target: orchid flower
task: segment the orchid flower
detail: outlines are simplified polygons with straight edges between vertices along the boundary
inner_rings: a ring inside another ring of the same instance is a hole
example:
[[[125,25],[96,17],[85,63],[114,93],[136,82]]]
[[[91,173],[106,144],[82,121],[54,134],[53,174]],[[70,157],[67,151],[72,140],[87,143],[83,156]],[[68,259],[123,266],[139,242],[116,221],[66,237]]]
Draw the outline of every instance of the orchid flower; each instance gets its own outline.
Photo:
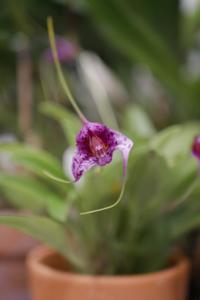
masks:
[[[60,62],[72,62],[75,58],[77,55],[78,51],[78,47],[73,43],[61,37],[57,36],[56,39],[56,45],[58,56]],[[44,53],[43,58],[44,56],[44,59],[51,63],[55,62],[54,61],[54,60],[51,49],[49,47]]]
[[[200,136],[196,136],[194,139],[192,146],[192,152],[195,157],[200,161]]]
[[[81,213],[83,215],[106,210],[112,208],[118,204],[122,198],[125,187],[127,168],[128,159],[130,151],[134,143],[129,138],[122,134],[99,123],[94,123],[87,120],[77,105],[67,85],[60,65],[58,53],[57,51],[52,18],[48,18],[47,23],[50,42],[55,65],[59,79],[63,89],[76,112],[82,122],[83,126],[77,135],[76,140],[76,149],[72,161],[72,171],[74,178],[74,182],[78,181],[84,173],[93,167],[98,166],[104,166],[108,164],[112,161],[113,152],[116,150],[120,151],[122,155],[123,169],[123,173],[121,193],[115,203],[105,207]],[[60,182],[68,182],[64,180],[56,177],[49,173],[45,172],[47,176],[51,177],[51,178]]]
[[[198,176],[199,174],[198,178],[200,175],[200,135],[199,135],[195,137],[192,144],[192,152],[193,156],[197,159],[199,163],[198,166]]]
[[[122,134],[109,128],[104,125],[99,123],[95,123],[87,121],[83,126],[76,138],[76,150],[73,158],[72,169],[73,174],[76,182],[78,181],[83,174],[92,167],[97,166],[103,166],[110,163],[112,160],[113,151],[118,150],[122,153],[123,161],[123,174],[125,177],[126,172],[128,157],[130,151],[133,145],[132,141]]]

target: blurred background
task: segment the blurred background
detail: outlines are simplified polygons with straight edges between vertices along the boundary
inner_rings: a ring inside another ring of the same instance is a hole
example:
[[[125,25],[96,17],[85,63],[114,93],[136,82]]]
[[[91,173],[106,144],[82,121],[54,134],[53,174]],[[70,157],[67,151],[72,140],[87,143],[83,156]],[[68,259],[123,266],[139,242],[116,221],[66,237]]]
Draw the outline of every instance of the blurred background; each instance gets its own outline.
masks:
[[[62,111],[55,111],[51,104],[62,104],[70,110],[55,73],[51,52],[49,46],[46,24],[47,16],[52,16],[54,20],[59,57],[71,88],[82,110],[91,121],[100,121],[114,128],[122,127],[128,132],[131,127],[136,140],[148,138],[156,132],[170,125],[200,119],[200,0],[170,0],[166,1],[154,0],[150,1],[146,0],[47,0],[43,1],[33,0],[1,0],[0,19],[0,142],[22,141],[39,148],[47,149],[59,158],[67,147],[64,135],[56,121]],[[36,242],[20,235],[10,242],[9,237],[17,233],[2,227],[0,231],[0,277],[4,278],[11,256],[16,265],[11,273],[20,272],[19,280],[24,284],[24,271],[20,264],[28,250]],[[15,172],[15,167],[10,162],[8,154],[0,154],[0,167]],[[11,209],[1,192],[0,209]],[[198,231],[191,234],[191,252],[194,243],[198,245]],[[0,290],[8,291],[5,280],[0,279]],[[1,300],[14,300],[10,294]],[[20,299],[29,299],[24,288],[24,295]],[[18,290],[18,283],[13,283],[13,289]],[[4,241],[8,237],[8,246]]]
[[[10,138],[19,137],[34,143],[48,142],[50,129],[57,130],[54,126],[42,117],[38,108],[45,99],[62,102],[64,98],[54,74],[46,27],[46,19],[50,14],[54,18],[58,42],[60,48],[63,66],[68,75],[73,91],[79,100],[82,108],[92,119],[98,120],[105,104],[105,98],[109,98],[120,122],[121,108],[125,111],[129,104],[137,105],[138,113],[146,113],[156,128],[160,129],[170,124],[198,118],[200,113],[199,98],[200,89],[199,84],[199,46],[199,24],[200,20],[199,1],[189,0],[176,1],[172,0],[164,2],[156,1],[142,1],[132,0],[124,2],[119,0],[105,2],[94,0],[48,0],[44,2],[33,0],[16,2],[11,0],[7,1],[2,0],[0,16],[1,23],[0,38],[1,59],[0,82],[0,93],[1,99],[0,122],[1,138]],[[99,104],[98,97],[103,103]],[[5,134],[13,136],[4,137]]]

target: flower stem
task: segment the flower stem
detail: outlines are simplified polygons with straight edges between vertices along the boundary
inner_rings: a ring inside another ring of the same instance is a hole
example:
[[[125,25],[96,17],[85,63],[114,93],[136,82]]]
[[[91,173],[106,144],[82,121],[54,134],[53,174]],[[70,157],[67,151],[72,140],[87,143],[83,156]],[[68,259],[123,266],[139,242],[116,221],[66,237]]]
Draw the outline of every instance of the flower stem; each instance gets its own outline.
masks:
[[[45,170],[43,170],[44,175],[45,175],[49,178],[55,181],[62,183],[73,183],[70,181],[68,181],[58,177]]]
[[[121,191],[116,201],[112,204],[102,208],[97,209],[84,212],[80,213],[80,215],[85,215],[92,214],[94,213],[103,211],[111,209],[118,205],[122,198],[124,193],[126,182],[126,178],[127,178],[126,174],[127,168],[127,163],[128,159],[129,158],[121,156],[123,157],[123,171],[122,182]]]
[[[81,111],[72,95],[72,94],[65,79],[61,66],[59,61],[58,54],[56,46],[54,29],[52,17],[48,17],[47,20],[47,24],[49,39],[53,57],[58,77],[61,85],[71,104],[82,122],[85,123],[88,121]]]
[[[111,209],[118,205],[121,200],[124,193],[125,185],[125,179],[122,184],[122,186],[120,194],[117,200],[112,204],[108,206],[101,208],[93,210],[80,213],[80,215],[85,215],[92,214],[98,212],[99,212]]]

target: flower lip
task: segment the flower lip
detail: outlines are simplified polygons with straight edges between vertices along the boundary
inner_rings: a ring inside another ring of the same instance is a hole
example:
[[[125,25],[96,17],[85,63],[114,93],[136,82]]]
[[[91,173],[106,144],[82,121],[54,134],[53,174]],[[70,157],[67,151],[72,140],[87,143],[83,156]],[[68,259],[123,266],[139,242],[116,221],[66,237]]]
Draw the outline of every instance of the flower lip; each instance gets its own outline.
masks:
[[[192,146],[192,152],[195,157],[200,160],[200,134],[198,137],[197,135],[194,139]]]

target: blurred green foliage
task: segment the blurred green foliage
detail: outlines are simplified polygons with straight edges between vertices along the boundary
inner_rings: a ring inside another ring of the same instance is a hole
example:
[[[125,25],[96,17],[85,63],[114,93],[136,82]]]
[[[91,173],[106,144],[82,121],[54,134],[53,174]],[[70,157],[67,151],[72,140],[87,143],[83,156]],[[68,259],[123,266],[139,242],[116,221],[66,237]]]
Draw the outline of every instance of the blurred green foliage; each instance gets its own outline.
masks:
[[[173,98],[173,102],[175,109],[178,105],[178,111],[175,118],[184,118],[199,117],[199,77],[194,79],[187,71],[186,66],[189,55],[195,45],[195,39],[197,40],[199,17],[198,10],[191,16],[184,15],[181,9],[181,1],[173,1],[161,2],[156,0],[152,1],[131,1],[109,0],[105,2],[97,0],[88,0],[91,14],[98,23],[100,28],[108,38],[108,43],[114,44],[119,51],[133,63],[139,63],[149,68],[162,83]],[[188,40],[188,30],[190,35]]]
[[[119,73],[130,92],[131,99],[131,87],[134,83],[131,73],[138,64],[151,71],[160,83],[166,96],[165,102],[170,106],[170,113],[167,120],[168,124],[187,119],[198,118],[200,114],[199,98],[200,94],[199,83],[200,74],[191,74],[191,69],[195,69],[198,60],[191,63],[190,58],[194,51],[199,52],[198,32],[200,21],[199,6],[193,13],[182,11],[183,1],[177,0],[162,2],[156,0],[150,1],[126,0],[128,1],[112,0],[105,1],[95,0],[77,0],[73,1],[67,0],[50,0],[43,2],[35,0],[26,1],[22,0],[16,2],[11,0],[2,2],[0,16],[1,23],[0,36],[0,53],[4,66],[0,72],[0,89],[1,95],[5,88],[13,90],[12,84],[15,73],[14,69],[16,52],[19,46],[18,37],[20,32],[25,34],[30,41],[30,50],[35,63],[35,73],[34,80],[37,80],[38,58],[48,44],[46,30],[46,17],[51,14],[55,20],[57,34],[72,37],[85,49],[89,49],[98,53],[112,69]],[[135,101],[141,103],[140,95],[134,94]],[[16,97],[14,93],[9,93],[10,98]],[[6,122],[2,112],[2,124]],[[156,105],[149,99],[152,106]],[[16,111],[16,104],[12,110]],[[7,121],[7,128],[11,124]],[[6,111],[2,106],[2,111]]]
[[[122,202],[112,210],[86,216],[80,216],[78,212],[103,206],[115,201],[120,191],[120,169],[122,168],[120,159],[116,155],[112,164],[96,172],[97,169],[92,170],[85,176],[80,184],[72,184],[66,185],[54,181],[44,175],[45,170],[65,180],[62,163],[49,153],[20,143],[0,144],[0,153],[9,153],[11,161],[19,168],[16,174],[6,172],[2,170],[0,174],[0,186],[4,195],[12,205],[20,213],[1,214],[0,223],[8,224],[28,233],[55,248],[69,260],[75,270],[83,273],[100,274],[121,274],[142,273],[158,270],[166,265],[174,246],[191,230],[200,226],[200,212],[198,184],[198,166],[191,154],[191,145],[193,137],[200,129],[199,123],[172,126],[158,133],[150,133],[140,137],[140,128],[131,124],[126,123],[126,129],[130,137],[138,136],[135,148],[130,157],[127,183]],[[46,102],[42,107],[42,111],[56,118],[64,130],[69,145],[73,147],[74,142],[69,133],[73,127],[77,127],[77,120],[75,116],[68,117],[70,126],[67,125],[66,115],[71,115],[63,106]],[[144,131],[145,122],[141,119]]]

